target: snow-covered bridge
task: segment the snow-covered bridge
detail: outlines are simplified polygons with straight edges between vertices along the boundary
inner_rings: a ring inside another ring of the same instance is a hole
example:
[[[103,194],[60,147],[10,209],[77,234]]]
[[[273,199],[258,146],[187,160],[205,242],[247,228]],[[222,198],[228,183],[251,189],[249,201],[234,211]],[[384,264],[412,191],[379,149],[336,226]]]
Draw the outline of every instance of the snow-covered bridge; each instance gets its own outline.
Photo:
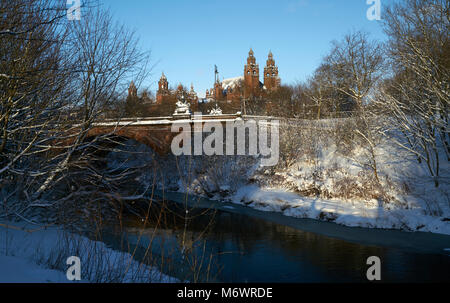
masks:
[[[85,137],[87,141],[93,140],[94,138],[104,136],[116,136],[124,138],[132,139],[148,146],[160,155],[167,155],[170,151],[172,139],[180,132],[172,131],[174,124],[184,125],[190,124],[193,132],[196,132],[194,125],[217,122],[222,123],[224,128],[227,122],[245,121],[243,122],[254,121],[260,124],[270,125],[275,121],[279,121],[281,127],[309,128],[314,129],[318,128],[322,129],[333,128],[339,119],[314,120],[296,119],[290,119],[267,116],[257,116],[243,115],[239,112],[235,114],[199,115],[186,114],[161,117],[155,117],[116,119],[107,119],[98,121],[93,124],[87,132]],[[71,142],[63,142],[70,145],[74,141],[76,136],[72,136]],[[73,128],[79,132],[80,128]]]
[[[166,155],[170,150],[172,140],[178,133],[172,131],[172,125],[177,124],[184,125],[188,123],[192,126],[196,123],[207,123],[215,122],[222,123],[224,127],[227,122],[234,122],[240,120],[264,120],[268,122],[276,119],[272,117],[252,116],[245,116],[237,113],[235,114],[207,115],[176,115],[164,117],[138,118],[130,118],[118,120],[114,120],[110,119],[96,122],[92,125],[91,129],[87,132],[86,139],[92,138],[104,135],[114,135],[135,140],[150,147],[156,152],[161,155]],[[193,126],[191,129],[195,131]]]

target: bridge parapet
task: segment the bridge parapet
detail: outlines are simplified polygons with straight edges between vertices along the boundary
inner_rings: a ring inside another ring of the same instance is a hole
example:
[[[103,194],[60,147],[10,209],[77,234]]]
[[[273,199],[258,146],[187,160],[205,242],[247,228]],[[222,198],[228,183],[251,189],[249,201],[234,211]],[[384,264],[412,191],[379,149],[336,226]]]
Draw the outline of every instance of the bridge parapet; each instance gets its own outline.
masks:
[[[170,124],[176,121],[183,120],[183,122],[187,120],[195,121],[202,120],[222,120],[226,121],[227,120],[243,118],[242,114],[239,112],[235,114],[209,115],[197,115],[195,114],[177,115],[161,117],[137,117],[133,118],[111,119],[103,119],[94,123],[95,127],[109,126],[118,125],[116,126],[135,125],[143,125],[166,124]]]
[[[87,138],[93,137],[114,135],[136,140],[150,147],[160,155],[164,155],[169,152],[171,143],[173,138],[177,133],[172,131],[172,125],[182,123],[198,123],[200,120],[202,123],[215,122],[225,123],[229,121],[235,121],[243,118],[239,112],[235,114],[213,115],[198,115],[192,114],[168,116],[164,117],[151,117],[115,119],[106,119],[93,123],[91,128],[86,135]]]

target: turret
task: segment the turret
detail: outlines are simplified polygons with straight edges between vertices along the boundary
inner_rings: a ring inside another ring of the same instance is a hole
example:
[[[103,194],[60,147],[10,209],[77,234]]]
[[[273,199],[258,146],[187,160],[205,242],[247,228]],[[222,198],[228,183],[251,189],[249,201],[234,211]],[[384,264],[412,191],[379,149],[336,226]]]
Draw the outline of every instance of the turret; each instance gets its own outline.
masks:
[[[165,96],[169,95],[169,84],[166,77],[164,73],[162,73],[162,75],[158,83],[158,89],[156,97],[158,105],[159,104],[161,104]]]
[[[257,63],[256,65],[256,58],[254,57],[254,53],[252,49],[250,49],[247,60],[247,64],[245,65],[244,72],[244,97],[246,98],[250,96],[251,95],[257,95],[259,90],[259,67]]]
[[[128,96],[131,97],[137,97],[137,89],[133,81],[132,80],[128,89]]]
[[[278,68],[275,64],[275,60],[273,59],[273,55],[271,51],[270,51],[266,62],[266,66],[264,69],[264,85],[266,89],[270,91],[278,89],[280,85],[280,80],[278,76]]]

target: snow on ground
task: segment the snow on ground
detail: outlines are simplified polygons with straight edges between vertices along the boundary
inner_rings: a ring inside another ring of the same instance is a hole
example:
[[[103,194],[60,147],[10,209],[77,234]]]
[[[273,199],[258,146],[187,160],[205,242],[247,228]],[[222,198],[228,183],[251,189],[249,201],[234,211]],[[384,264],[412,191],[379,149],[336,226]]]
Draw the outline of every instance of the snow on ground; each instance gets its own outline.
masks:
[[[85,237],[66,232],[57,227],[40,228],[29,224],[14,222],[0,222],[0,283],[71,283],[66,277],[66,270],[71,266],[66,264],[66,260],[71,256],[78,256],[81,260],[82,282],[176,282],[176,279],[169,277],[150,267],[136,262],[130,254],[113,250],[107,247],[104,243],[90,240]]]
[[[264,211],[280,212],[287,216],[324,220],[347,226],[371,228],[398,229],[412,231],[432,232],[450,235],[450,222],[442,217],[425,215],[421,207],[412,207],[408,209],[392,206],[386,208],[382,202],[372,201],[357,202],[334,199],[329,200],[317,198],[305,197],[292,192],[280,189],[272,188],[263,189],[255,185],[249,185],[240,188],[232,198],[233,203],[243,204]]]
[[[235,203],[241,203],[265,211],[280,212],[287,216],[324,220],[348,226],[357,227],[394,229],[439,233],[450,235],[450,165],[441,149],[441,172],[439,181],[440,185],[436,188],[433,180],[429,175],[425,163],[419,164],[416,158],[387,141],[382,141],[375,149],[379,178],[388,200],[376,199],[380,192],[371,180],[372,171],[361,165],[367,157],[363,149],[357,147],[349,154],[339,152],[337,146],[323,139],[322,145],[317,146],[316,151],[312,157],[302,156],[292,166],[270,173],[257,175],[258,185],[246,185],[240,188],[231,199]]]
[[[43,268],[32,262],[24,258],[18,257],[0,255],[0,283],[69,283],[64,273],[60,271]]]

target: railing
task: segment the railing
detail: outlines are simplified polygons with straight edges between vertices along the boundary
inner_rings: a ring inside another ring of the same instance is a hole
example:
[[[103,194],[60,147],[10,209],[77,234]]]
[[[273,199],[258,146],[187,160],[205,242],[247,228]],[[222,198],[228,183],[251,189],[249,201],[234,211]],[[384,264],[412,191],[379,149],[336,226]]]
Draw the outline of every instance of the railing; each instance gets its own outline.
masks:
[[[347,119],[352,116],[355,112],[344,112],[330,113],[327,116],[320,119],[304,118],[299,117],[293,118],[270,116],[248,115],[243,115],[239,112],[235,114],[209,115],[199,115],[191,114],[176,116],[148,117],[123,118],[121,119],[107,119],[101,120],[96,122],[96,124],[105,123],[120,123],[120,124],[129,122],[131,126],[135,122],[155,122],[159,121],[161,122],[168,121],[169,124],[171,121],[184,120],[223,120],[236,119],[241,118],[245,120],[278,120],[280,121],[300,123],[310,121],[314,121],[317,123],[324,122],[328,122],[331,120],[340,120]]]

